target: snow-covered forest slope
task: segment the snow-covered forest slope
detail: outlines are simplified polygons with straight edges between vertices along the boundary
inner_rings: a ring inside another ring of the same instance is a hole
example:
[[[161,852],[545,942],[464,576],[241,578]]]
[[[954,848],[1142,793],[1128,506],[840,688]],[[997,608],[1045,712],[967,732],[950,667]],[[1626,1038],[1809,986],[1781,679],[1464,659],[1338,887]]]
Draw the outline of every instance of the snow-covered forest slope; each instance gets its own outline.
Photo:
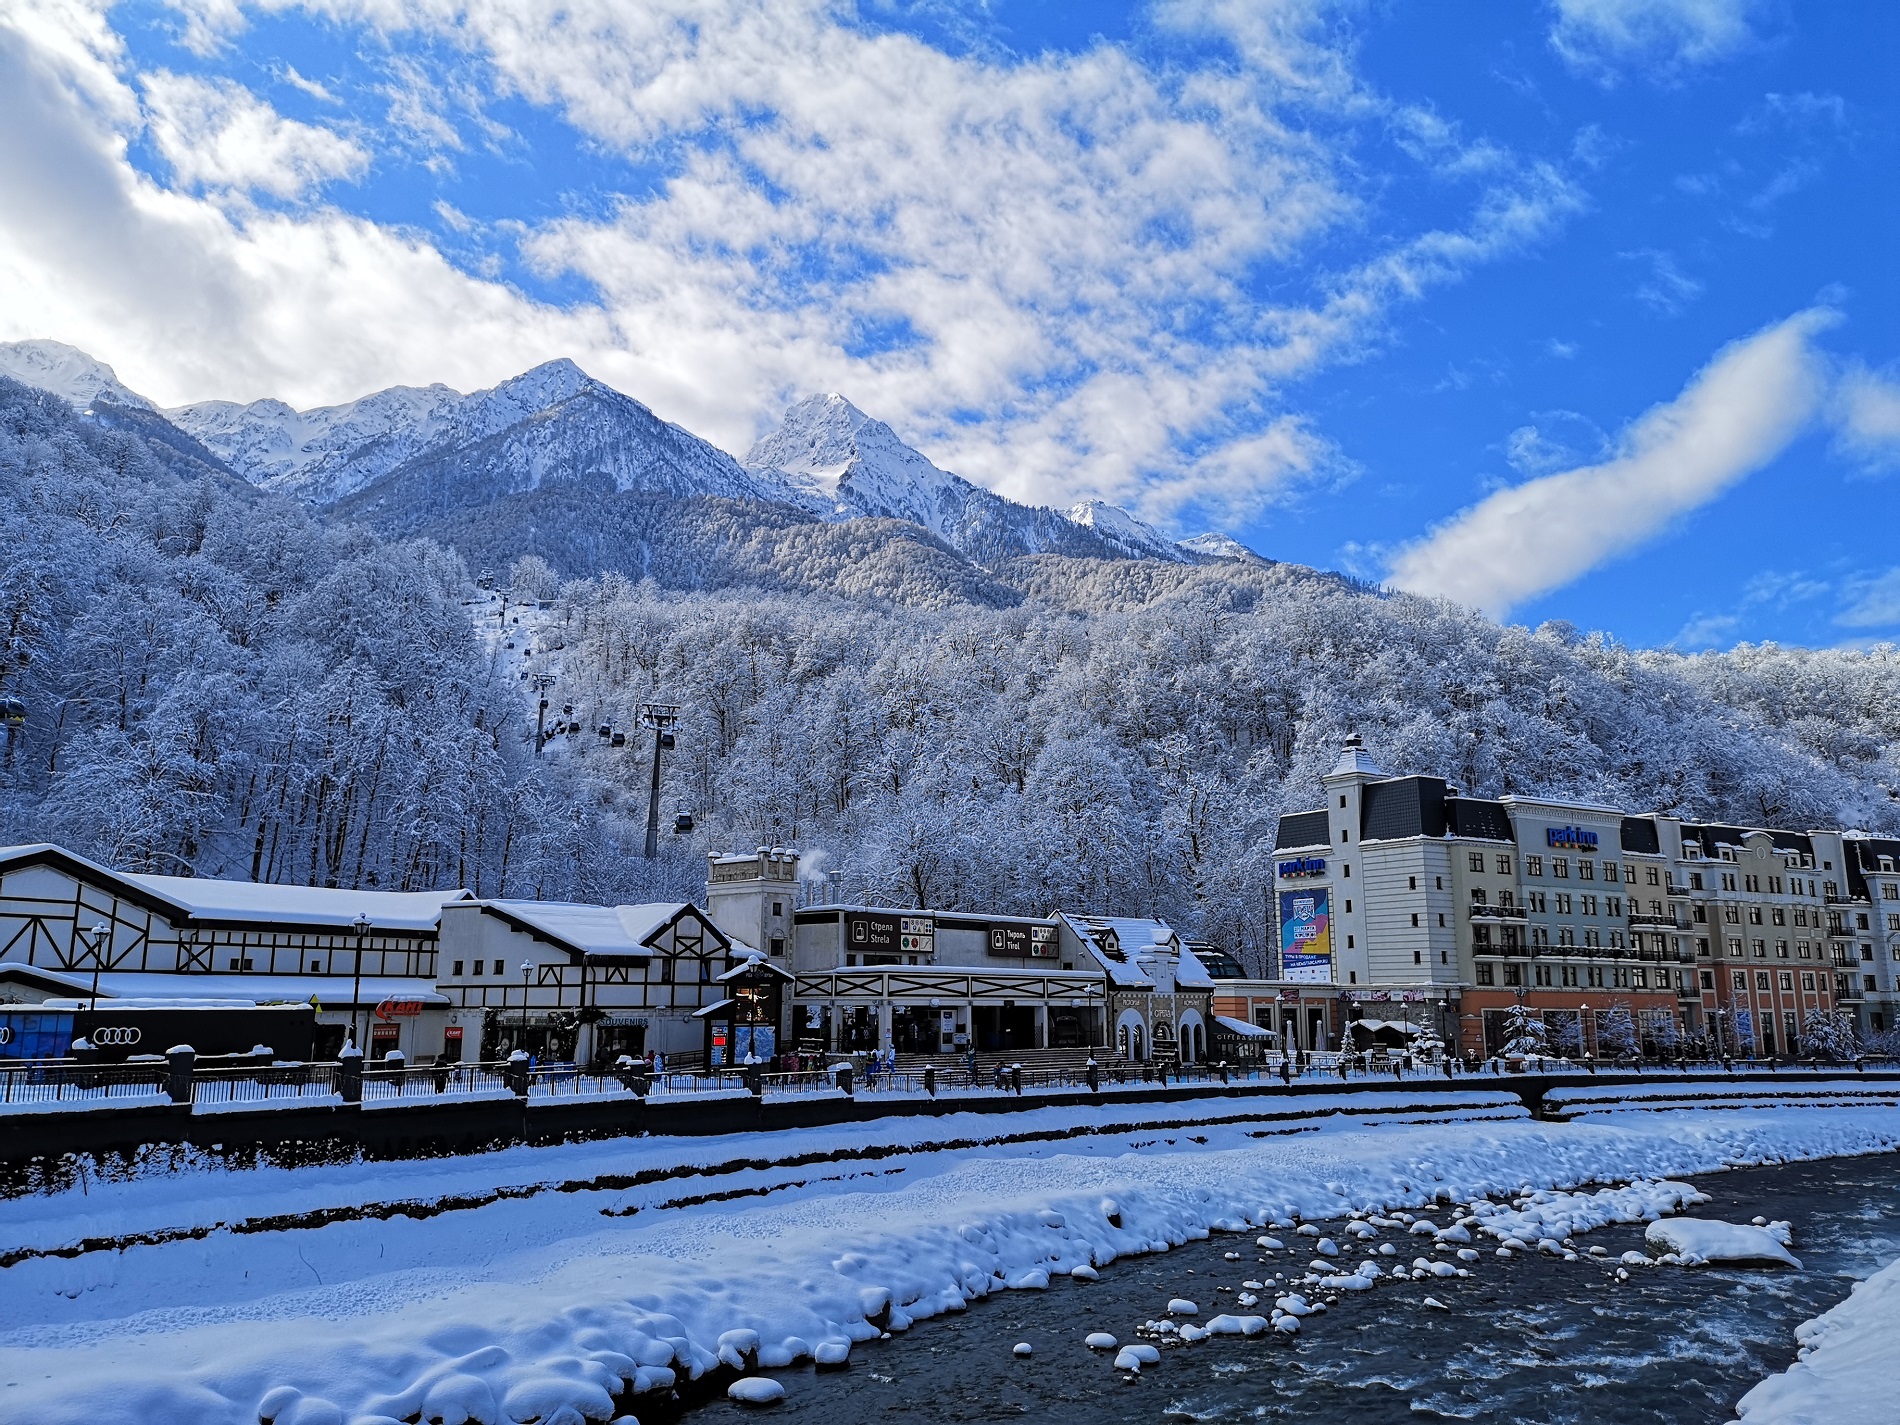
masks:
[[[0,381],[0,694],[27,703],[26,733],[0,770],[0,839],[55,840],[128,867],[394,888],[464,884],[481,893],[632,901],[698,891],[707,849],[793,842],[855,896],[1026,911],[1066,908],[1153,912],[1251,953],[1258,948],[1261,888],[1278,811],[1312,804],[1342,735],[1357,729],[1387,769],[1440,773],[1479,793],[1541,792],[1741,821],[1900,828],[1900,652],[1754,648],[1690,657],[1628,649],[1565,627],[1511,628],[1449,605],[1377,593],[1292,565],[1024,555],[980,566],[917,524],[859,519],[831,525],[782,504],[644,492],[648,552],[681,562],[642,581],[624,556],[640,532],[574,516],[562,573],[526,560],[512,592],[545,601],[504,626],[457,550],[430,540],[393,540],[235,478],[195,439],[162,437],[107,401],[86,418],[46,393]],[[563,734],[535,758],[529,671],[551,673],[551,717],[631,729],[646,698],[681,704],[678,748],[666,766],[666,810],[691,810],[698,824],[650,865],[639,858],[648,750]],[[470,503],[451,526],[478,546],[485,506]],[[573,498],[569,481],[503,499]]]

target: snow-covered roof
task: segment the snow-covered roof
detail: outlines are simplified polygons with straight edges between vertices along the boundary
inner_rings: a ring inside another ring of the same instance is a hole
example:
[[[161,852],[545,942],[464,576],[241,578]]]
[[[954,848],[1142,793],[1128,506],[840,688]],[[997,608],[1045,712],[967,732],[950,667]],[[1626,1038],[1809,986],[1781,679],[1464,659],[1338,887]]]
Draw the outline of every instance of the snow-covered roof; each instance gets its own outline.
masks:
[[[1240,1019],[1218,1014],[1213,1017],[1219,1025],[1228,1031],[1243,1037],[1273,1039],[1277,1037],[1274,1032]]]
[[[756,950],[746,947],[738,954],[737,963],[714,978],[721,983],[738,980],[750,973],[755,973],[762,969],[778,975],[788,981],[795,977],[789,972],[773,964],[762,954]]]
[[[482,909],[492,909],[556,943],[586,955],[651,958],[650,938],[690,907],[690,903],[676,902],[612,906],[600,906],[578,903],[505,900],[481,901]]]
[[[215,1001],[226,1003],[299,1003],[314,1000],[326,1009],[349,1009],[353,978],[346,975],[319,976],[254,973],[166,973],[105,971],[99,978],[101,996],[119,1000],[180,1002]],[[418,1001],[430,1005],[448,1005],[448,997],[438,992],[434,983],[421,977],[363,976],[358,1004],[372,1006],[389,999]]]
[[[66,989],[89,990],[91,981],[89,973],[82,975],[54,971],[19,961],[0,961],[0,978],[32,983],[42,990]]]
[[[1061,918],[1105,971],[1111,983],[1119,987],[1153,989],[1155,978],[1142,964],[1144,955],[1151,965],[1155,959],[1160,931],[1172,938],[1173,932],[1162,923],[1154,921],[1103,917],[1087,917],[1064,913]]]
[[[1174,977],[1177,986],[1193,988],[1212,988],[1215,982],[1198,957],[1185,944],[1181,944],[1178,953],[1178,962]]]
[[[1360,773],[1383,777],[1383,771],[1378,765],[1364,750],[1359,737],[1355,735],[1346,739],[1339,758],[1328,775],[1332,776]]]
[[[1362,1018],[1348,1022],[1348,1028],[1363,1028],[1370,1032],[1389,1030],[1405,1035],[1415,1035],[1422,1032],[1421,1026],[1411,1024],[1404,1021],[1388,1021]]]
[[[275,921],[327,927],[349,927],[360,916],[366,917],[375,931],[437,929],[443,905],[472,898],[467,890],[400,892],[353,890],[203,878],[116,873],[119,877],[185,908],[193,919],[209,921]]]

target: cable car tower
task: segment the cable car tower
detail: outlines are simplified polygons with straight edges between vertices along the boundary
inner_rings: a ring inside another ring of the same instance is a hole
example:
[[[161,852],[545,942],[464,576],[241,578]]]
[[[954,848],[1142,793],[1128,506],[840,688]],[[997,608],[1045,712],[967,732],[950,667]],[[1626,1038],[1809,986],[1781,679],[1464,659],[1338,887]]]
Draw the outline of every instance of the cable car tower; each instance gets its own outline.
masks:
[[[679,718],[680,706],[648,702],[642,705],[641,720],[644,726],[653,730],[655,734],[651,776],[649,810],[646,828],[644,852],[645,860],[657,859],[659,828],[661,775],[661,756],[663,749],[672,749],[675,743],[673,729]]]

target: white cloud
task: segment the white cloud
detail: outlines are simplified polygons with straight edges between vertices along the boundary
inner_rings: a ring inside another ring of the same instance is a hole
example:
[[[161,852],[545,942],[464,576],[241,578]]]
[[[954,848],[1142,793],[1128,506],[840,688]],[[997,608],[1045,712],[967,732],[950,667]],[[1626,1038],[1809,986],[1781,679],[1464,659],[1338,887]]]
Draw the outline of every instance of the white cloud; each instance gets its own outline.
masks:
[[[1900,464],[1900,380],[1857,364],[1846,370],[1837,389],[1832,414],[1836,425],[1837,439],[1848,452],[1875,468]]]
[[[1555,0],[1556,18],[1550,35],[1553,48],[1575,67],[1610,81],[1622,68],[1637,67],[1664,73],[1720,59],[1743,49],[1755,39],[1751,22],[1759,6],[1758,0]]]
[[[1854,601],[1835,621],[1842,626],[1857,628],[1878,628],[1900,626],[1900,567],[1895,567],[1878,576],[1855,581],[1849,585],[1848,594]]]
[[[1518,603],[1571,582],[1604,562],[1650,542],[1680,516],[1708,502],[1777,455],[1815,414],[1826,380],[1811,338],[1836,318],[1827,309],[1810,309],[1722,350],[1674,400],[1649,411],[1627,429],[1614,459],[1526,482],[1487,497],[1398,554],[1388,580],[1398,587],[1468,603],[1499,616]]]
[[[1504,451],[1511,466],[1522,474],[1541,474],[1607,455],[1609,443],[1597,426],[1579,413],[1563,410],[1537,413],[1536,423],[1517,428],[1505,438]]]
[[[31,0],[0,19],[0,123],[33,138],[0,151],[0,280],[24,296],[0,312],[0,336],[54,336],[92,350],[161,402],[278,395],[298,403],[343,400],[394,382],[482,385],[561,354],[736,451],[800,393],[843,388],[950,468],[1017,497],[1055,504],[1099,494],[1164,522],[1188,502],[1236,515],[1338,464],[1327,443],[1284,410],[1285,382],[1367,350],[1397,307],[1541,240],[1584,204],[1565,174],[1481,142],[1461,149],[1483,186],[1462,226],[1398,234],[1358,266],[1322,282],[1318,303],[1261,305],[1259,291],[1309,277],[1316,245],[1362,217],[1357,176],[1325,133],[1388,116],[1351,74],[1349,42],[1314,21],[1313,4],[1180,0],[1157,10],[1157,24],[1219,41],[1225,55],[1197,68],[1100,41],[1075,53],[950,55],[910,35],[868,29],[826,0],[264,0],[262,9],[304,9],[385,50],[390,124],[401,146],[446,163],[468,133],[500,138],[483,107],[517,99],[559,112],[587,143],[663,176],[610,211],[483,227],[483,245],[514,236],[537,274],[577,279],[597,296],[554,308],[451,264],[423,238],[323,207],[287,215],[223,210],[235,188],[290,195],[362,170],[361,140],[293,122],[235,86],[136,73],[96,9],[82,23],[18,22],[83,0]],[[124,162],[141,83],[152,97],[155,136],[189,191],[153,183]],[[180,5],[205,48],[243,29],[244,10]],[[482,275],[499,269],[493,251],[457,258]]]
[[[370,154],[352,140],[333,131],[286,118],[254,94],[230,80],[210,80],[161,70],[144,77],[142,84],[152,140],[182,185],[235,193],[258,191],[293,200],[327,181],[358,177],[368,167]]]
[[[1668,251],[1645,249],[1619,254],[1623,259],[1643,261],[1650,265],[1649,277],[1635,290],[1637,298],[1660,314],[1675,316],[1704,291],[1702,282],[1685,274]]]

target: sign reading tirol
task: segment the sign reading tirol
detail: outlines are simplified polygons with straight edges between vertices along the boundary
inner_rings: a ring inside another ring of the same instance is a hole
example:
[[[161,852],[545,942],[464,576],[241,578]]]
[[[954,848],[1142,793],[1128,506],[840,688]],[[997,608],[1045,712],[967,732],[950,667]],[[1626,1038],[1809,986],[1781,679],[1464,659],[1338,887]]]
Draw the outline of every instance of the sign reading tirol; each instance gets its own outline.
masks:
[[[988,930],[988,953],[992,956],[1006,958],[1057,958],[1059,954],[1057,926],[1051,924],[992,924]]]

